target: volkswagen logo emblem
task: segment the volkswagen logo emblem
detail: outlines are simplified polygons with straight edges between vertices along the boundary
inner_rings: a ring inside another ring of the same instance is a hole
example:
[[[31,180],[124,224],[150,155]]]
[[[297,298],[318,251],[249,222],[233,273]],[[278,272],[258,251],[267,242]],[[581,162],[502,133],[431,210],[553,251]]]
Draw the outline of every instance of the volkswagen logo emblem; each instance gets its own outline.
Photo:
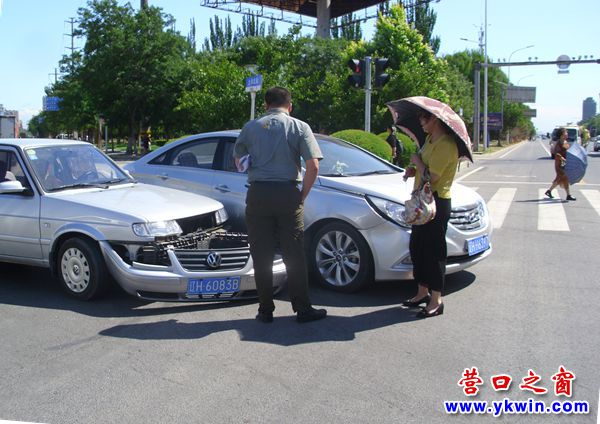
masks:
[[[209,252],[209,253],[206,258],[206,262],[208,267],[212,269],[214,269],[218,268],[221,264],[221,259],[222,259],[220,254],[216,252]]]

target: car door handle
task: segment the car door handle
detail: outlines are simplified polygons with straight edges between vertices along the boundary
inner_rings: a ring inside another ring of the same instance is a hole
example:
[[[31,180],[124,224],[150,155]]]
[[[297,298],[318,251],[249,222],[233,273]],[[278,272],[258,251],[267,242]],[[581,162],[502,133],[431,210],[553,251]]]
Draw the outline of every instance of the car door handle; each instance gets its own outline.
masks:
[[[168,179],[169,177],[170,176],[166,173],[161,173],[163,174],[159,174],[159,177],[164,180]]]
[[[215,186],[214,188],[219,191],[224,193],[229,192],[232,190],[226,185],[217,185],[219,186]]]

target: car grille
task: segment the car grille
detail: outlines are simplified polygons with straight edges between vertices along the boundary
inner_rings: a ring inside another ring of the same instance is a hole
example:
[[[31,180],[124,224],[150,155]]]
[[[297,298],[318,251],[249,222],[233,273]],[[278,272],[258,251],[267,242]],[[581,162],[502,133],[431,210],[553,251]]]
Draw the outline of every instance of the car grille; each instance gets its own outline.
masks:
[[[190,271],[205,270],[209,269],[215,271],[244,268],[250,255],[247,235],[240,233],[231,233],[218,229],[216,230],[198,231],[177,237],[171,237],[145,245],[139,249],[136,260],[142,263],[170,266],[167,250],[173,250],[182,266]],[[212,259],[217,259],[218,266],[212,263],[213,267],[208,267],[207,259],[210,253],[218,254],[215,258],[214,254]]]
[[[248,261],[250,256],[249,248],[238,248],[236,249],[222,249],[207,250],[175,249],[174,252],[176,256],[183,268],[190,272],[205,271],[219,271],[236,270],[244,268]],[[220,255],[220,264],[217,266],[209,266],[207,259],[210,253]]]
[[[480,229],[484,225],[480,210],[478,204],[473,206],[465,207],[460,208],[452,209],[450,219],[450,223],[456,228],[463,231],[471,231]]]

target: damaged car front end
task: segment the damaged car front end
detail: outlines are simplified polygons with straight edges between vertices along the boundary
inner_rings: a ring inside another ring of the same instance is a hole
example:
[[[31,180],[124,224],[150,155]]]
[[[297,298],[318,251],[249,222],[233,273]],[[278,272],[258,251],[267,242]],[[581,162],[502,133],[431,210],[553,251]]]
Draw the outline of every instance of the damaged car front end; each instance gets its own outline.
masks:
[[[0,140],[0,154],[17,181],[0,182],[0,261],[18,263],[49,268],[67,294],[82,300],[88,300],[98,296],[106,290],[112,278],[128,293],[142,299],[166,301],[216,301],[255,298],[257,294],[247,234],[226,231],[228,215],[221,203],[210,198],[177,190],[138,183],[98,149],[85,142],[34,139],[20,140]],[[273,291],[281,289],[286,279],[286,268],[280,256],[275,256],[273,264]]]

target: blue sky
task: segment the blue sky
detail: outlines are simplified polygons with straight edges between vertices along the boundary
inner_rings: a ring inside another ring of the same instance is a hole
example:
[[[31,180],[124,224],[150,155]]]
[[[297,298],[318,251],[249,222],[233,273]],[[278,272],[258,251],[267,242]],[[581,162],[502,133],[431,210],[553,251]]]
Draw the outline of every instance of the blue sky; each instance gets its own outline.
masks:
[[[26,121],[41,109],[43,89],[55,79],[53,73],[61,56],[68,53],[70,25],[66,21],[72,17],[77,17],[77,8],[86,6],[87,0],[0,0],[0,103],[7,109],[18,110],[22,120]],[[600,59],[600,0],[572,0],[568,2],[553,0],[487,0],[488,42],[488,55],[493,61],[508,59],[512,52],[512,62],[537,58],[541,61],[554,60],[561,54],[576,56],[593,55],[595,59]],[[569,75],[558,75],[556,65],[512,67],[510,71],[511,83],[537,87],[537,103],[529,105],[538,110],[534,123],[540,131],[550,131],[554,126],[581,119],[583,99],[591,97],[598,103],[600,99],[600,64],[580,64],[571,66]],[[437,13],[436,34],[441,37],[441,54],[478,48],[476,41],[485,17],[485,0],[442,0],[431,5]],[[227,13],[200,6],[200,0],[149,0],[150,4],[159,7],[176,18],[176,29],[184,35],[188,34],[191,18],[196,21],[197,39],[200,43],[209,33],[209,19],[216,14],[223,18]],[[241,15],[230,13],[233,27],[241,23]],[[364,26],[365,37],[370,38],[373,24]],[[277,25],[280,34],[286,32],[289,25],[282,23]],[[139,7],[139,0],[132,0],[133,7]],[[81,40],[76,40],[75,47],[81,47]],[[535,47],[517,50],[530,45]],[[461,38],[473,40],[464,42]]]

